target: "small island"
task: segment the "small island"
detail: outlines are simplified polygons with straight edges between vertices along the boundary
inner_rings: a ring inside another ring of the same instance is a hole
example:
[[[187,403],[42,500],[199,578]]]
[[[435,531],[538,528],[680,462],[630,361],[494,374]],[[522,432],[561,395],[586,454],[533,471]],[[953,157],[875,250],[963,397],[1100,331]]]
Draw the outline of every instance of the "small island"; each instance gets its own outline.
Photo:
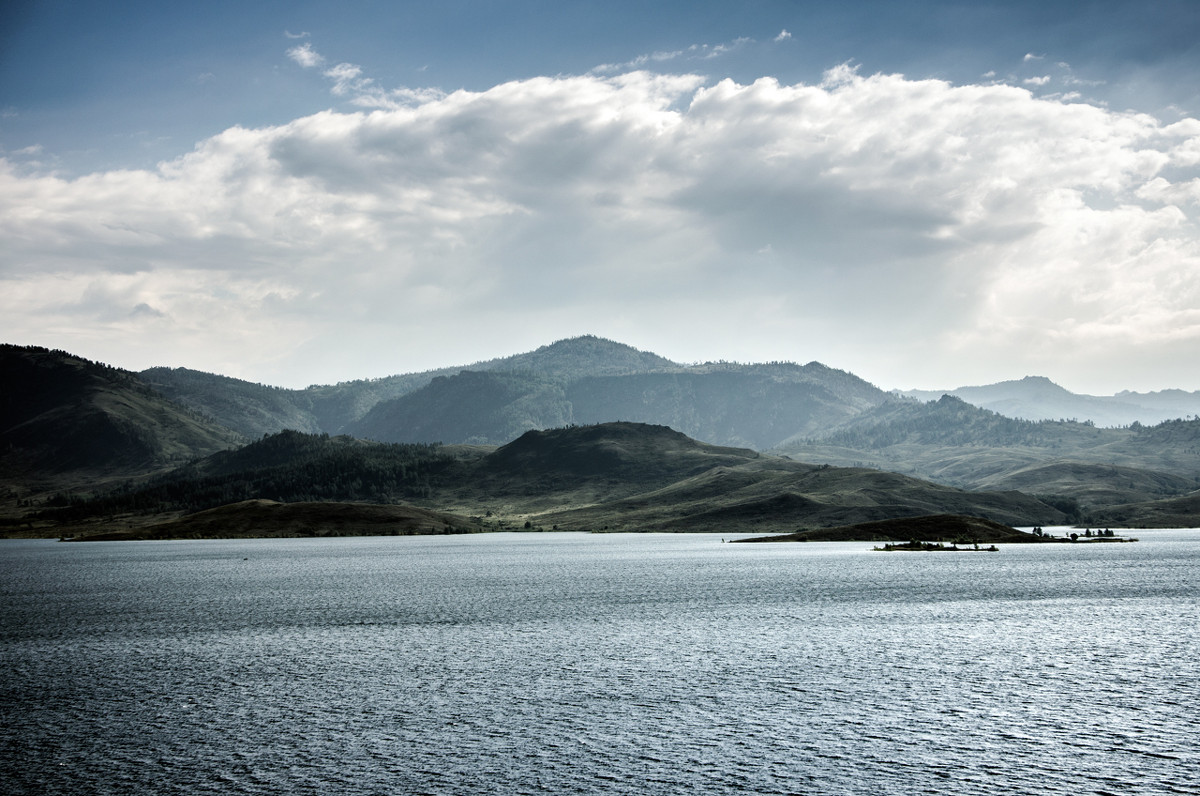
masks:
[[[996,544],[1127,542],[1137,540],[1115,536],[1111,531],[1085,536],[1075,533],[1060,537],[1050,535],[1037,528],[1031,533],[983,518],[960,515],[943,514],[890,519],[829,528],[806,530],[789,534],[748,538],[734,541],[747,542],[867,541],[885,543],[874,550],[893,552],[899,551],[948,552],[978,551],[997,552]]]
[[[981,548],[978,543],[974,543],[970,546],[960,547],[955,541],[947,545],[941,542],[923,542],[913,540],[902,543],[886,543],[881,547],[876,546],[873,550],[886,552],[905,551],[937,552],[944,551],[962,552],[969,551],[998,552],[999,548],[993,544],[985,548]]]

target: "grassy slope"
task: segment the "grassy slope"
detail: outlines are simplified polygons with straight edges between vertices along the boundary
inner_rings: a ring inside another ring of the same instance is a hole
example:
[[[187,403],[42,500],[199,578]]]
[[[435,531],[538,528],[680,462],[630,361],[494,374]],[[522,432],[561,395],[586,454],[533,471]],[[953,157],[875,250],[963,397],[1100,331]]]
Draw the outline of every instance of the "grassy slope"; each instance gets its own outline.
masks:
[[[873,470],[809,466],[748,450],[701,444],[666,427],[625,423],[530,432],[501,449],[393,446],[287,432],[257,442],[240,451],[219,454],[180,470],[176,479],[165,478],[115,499],[63,508],[59,522],[145,523],[141,513],[180,513],[189,507],[206,508],[213,500],[286,499],[299,501],[318,488],[324,500],[374,502],[372,495],[395,489],[401,502],[490,520],[490,527],[521,527],[526,522],[541,528],[744,532],[748,530],[781,531],[881,518],[947,512],[984,515],[1009,523],[1059,523],[1064,517],[1050,507],[1019,493],[974,493]]]

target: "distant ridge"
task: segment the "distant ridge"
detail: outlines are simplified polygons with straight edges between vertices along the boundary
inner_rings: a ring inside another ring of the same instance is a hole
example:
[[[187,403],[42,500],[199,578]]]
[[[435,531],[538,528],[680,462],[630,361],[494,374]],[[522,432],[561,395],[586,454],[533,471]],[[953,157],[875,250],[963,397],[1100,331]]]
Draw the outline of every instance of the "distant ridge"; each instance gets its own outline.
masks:
[[[182,403],[249,437],[290,429],[309,432],[358,433],[386,440],[403,436],[406,442],[423,434],[398,435],[379,430],[387,416],[365,419],[375,406],[426,387],[436,379],[456,376],[465,371],[514,373],[523,376],[563,380],[588,375],[619,375],[680,366],[662,357],[593,335],[560,340],[530,352],[470,364],[377,378],[348,381],[330,385],[312,385],[302,390],[284,389],[183,368],[155,367],[140,373],[147,382],[173,400]],[[439,433],[438,440],[454,441],[471,436]],[[552,426],[557,418],[552,417],[543,422]],[[517,434],[530,426],[520,426]]]
[[[1030,420],[1049,420],[1070,419],[1090,422],[1103,427],[1127,426],[1134,423],[1151,424],[1200,415],[1200,392],[1187,392],[1179,390],[1145,393],[1124,391],[1113,396],[1096,396],[1073,393],[1042,376],[1027,376],[1019,380],[1010,380],[987,385],[962,387],[951,390],[916,390],[896,391],[900,394],[926,401],[935,400],[946,393],[974,405],[1009,417]]]
[[[764,451],[793,457],[797,466],[836,465],[860,471],[883,470],[960,489],[1023,492],[1068,520],[1097,523],[1121,506],[1121,517],[1185,523],[1192,504],[1183,498],[1200,488],[1200,417],[1105,428],[1089,419],[1029,421],[984,408],[946,394],[927,402],[881,390],[852,374],[814,362],[680,364],[605,338],[589,335],[552,342],[533,351],[456,368],[291,390],[177,368],[152,368],[138,375],[46,349],[7,346],[0,405],[0,524],[20,524],[30,511],[65,509],[86,497],[98,480],[137,477],[255,439],[236,460],[280,453],[273,496],[325,500],[340,495],[377,502],[425,497],[438,491],[432,480],[532,431],[628,423],[660,428],[727,451]],[[624,519],[645,528],[721,527],[721,523],[820,516],[820,523],[883,518],[890,510],[882,503],[856,513],[835,502],[824,509],[783,481],[760,489],[765,458],[730,465],[718,483],[713,469],[677,482],[654,481],[672,494],[660,498],[695,503],[685,512],[629,507]],[[576,484],[576,494],[541,502],[537,511],[565,512],[554,525],[612,523],[611,504],[598,514],[584,505],[615,499],[603,479],[549,470],[536,479],[507,478],[485,467],[474,474],[525,504],[540,485]],[[265,490],[262,461],[238,475],[194,470],[187,511]],[[1050,402],[1081,399],[1041,376],[971,389],[977,398]],[[760,486],[719,505],[706,500],[705,490],[727,490],[731,479],[749,479]],[[976,506],[996,517],[1039,516],[1037,505]],[[1162,406],[1183,407],[1196,395],[1177,390],[1151,394]],[[909,484],[869,475],[868,481],[911,492]],[[837,489],[858,489],[849,479],[821,477]],[[145,501],[177,504],[161,489]],[[654,459],[640,454],[627,460],[636,470]],[[335,434],[327,446],[301,435]],[[673,443],[662,435],[653,444],[669,451]],[[468,504],[478,505],[478,496],[458,489]],[[388,450],[364,439],[408,446]],[[1149,400],[1135,393],[1121,393],[1122,400]],[[444,442],[441,453],[419,447]],[[39,356],[54,368],[30,365]],[[1056,414],[1075,415],[1064,403]],[[302,436],[276,437],[285,430]]]

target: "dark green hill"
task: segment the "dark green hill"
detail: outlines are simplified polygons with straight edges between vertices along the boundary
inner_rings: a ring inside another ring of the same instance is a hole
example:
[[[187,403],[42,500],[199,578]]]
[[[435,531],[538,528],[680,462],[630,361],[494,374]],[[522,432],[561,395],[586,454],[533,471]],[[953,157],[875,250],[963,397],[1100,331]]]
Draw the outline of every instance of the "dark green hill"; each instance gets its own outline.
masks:
[[[313,433],[320,432],[322,428],[313,410],[313,401],[304,391],[288,390],[184,368],[155,367],[139,373],[143,381],[172,400],[208,416],[220,424],[252,438],[288,429]]]
[[[133,484],[97,498],[39,512],[35,521],[95,531],[145,523],[144,516],[193,512],[245,500],[405,503],[488,519],[489,528],[532,527],[571,529],[766,532],[935,513],[974,514],[1013,524],[1059,524],[1064,515],[1044,503],[1020,493],[970,492],[875,470],[811,466],[745,449],[706,445],[668,428],[630,422],[529,432],[500,449],[464,448],[450,452],[437,445],[372,443],[350,438],[282,432],[235,451],[219,453],[142,484]]]
[[[9,477],[35,481],[40,477],[71,472],[113,475],[143,473],[242,443],[242,437],[171,401],[142,382],[135,374],[61,352],[42,348],[1,345],[0,358],[0,469]]]
[[[769,449],[792,436],[812,433],[843,422],[888,398],[885,393],[855,376],[814,363],[803,366],[787,363],[756,365],[710,364],[677,371],[620,376],[582,378],[573,382],[565,389],[575,423],[594,423],[624,420],[667,425],[693,437],[717,444]]]
[[[763,365],[712,364],[664,371],[576,377],[532,372],[464,371],[454,376],[437,377],[428,385],[401,397],[379,403],[361,420],[348,426],[349,433],[383,441],[429,441],[504,444],[528,430],[623,421],[669,426],[697,439],[716,444],[765,448],[802,431],[820,429],[843,421],[887,399],[886,394],[855,376],[814,363],[805,366],[779,363]]]
[[[458,484],[461,460],[436,446],[371,443],[347,437],[333,437],[288,431],[259,440],[237,450],[220,452],[145,481],[129,482],[89,499],[59,500],[31,515],[36,522],[72,526],[109,519],[119,520],[148,515],[168,515],[200,511],[235,502],[258,499],[291,503],[324,501],[402,503],[429,498],[443,482]]]
[[[482,459],[478,467],[481,474],[519,484],[544,483],[548,480],[567,485],[594,480],[622,482],[639,486],[679,480],[721,466],[739,465],[760,458],[753,450],[715,446],[699,442],[671,428],[639,423],[615,422],[597,425],[530,431]]]
[[[366,438],[390,442],[440,442],[478,444],[503,444],[528,430],[562,425],[570,421],[570,407],[566,402],[560,382],[552,378],[529,373],[464,371],[454,376],[437,376],[426,386],[404,396],[378,404],[361,419],[348,427],[349,433]]]

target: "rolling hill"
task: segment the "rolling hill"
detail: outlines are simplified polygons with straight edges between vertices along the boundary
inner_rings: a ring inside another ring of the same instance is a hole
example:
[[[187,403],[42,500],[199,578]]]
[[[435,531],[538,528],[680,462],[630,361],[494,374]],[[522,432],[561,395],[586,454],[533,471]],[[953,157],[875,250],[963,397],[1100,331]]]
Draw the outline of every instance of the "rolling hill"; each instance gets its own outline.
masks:
[[[1176,420],[1149,427],[1139,425],[1118,429],[1098,428],[1092,424],[1067,421],[1027,421],[1005,417],[948,395],[930,403],[898,398],[867,411],[840,426],[802,440],[792,439],[778,450],[798,460],[844,465],[868,465],[973,490],[1018,490],[1037,495],[1064,510],[1077,522],[1103,522],[1108,508],[1184,496],[1200,488],[1200,420]]]
[[[719,528],[732,523],[848,523],[919,511],[983,513],[1005,522],[1167,517],[1174,524],[1200,524],[1187,502],[1200,486],[1200,418],[1104,429],[1089,421],[1030,421],[1006,416],[946,395],[929,403],[884,392],[851,374],[814,363],[682,365],[613,341],[588,336],[559,341],[531,352],[461,367],[291,391],[182,369],[154,368],[137,375],[47,349],[5,346],[0,354],[4,388],[0,393],[0,516],[18,524],[29,511],[57,511],[60,519],[107,501],[109,514],[197,511],[240,500],[394,502],[437,500],[461,512],[493,511],[494,516],[562,527]],[[555,467],[527,468],[542,458],[515,453],[535,442],[580,446],[574,460],[559,446]],[[711,446],[694,472],[671,468],[700,454],[682,452],[680,440]],[[1064,391],[1046,380],[1026,380],[1018,385],[1025,395],[1061,396]],[[588,448],[580,428],[606,428],[604,442]],[[101,496],[100,489],[122,478],[139,478]],[[602,476],[577,469],[582,462],[593,468],[616,467]],[[163,480],[147,475],[189,461]],[[213,454],[246,443],[246,435],[257,441],[237,451]],[[620,443],[618,429],[640,429]],[[837,465],[819,477],[817,465]],[[905,497],[888,503],[887,490]]]
[[[245,443],[240,435],[174,403],[142,382],[135,374],[58,351],[41,348],[0,345],[0,472],[7,481],[27,488],[39,480],[62,483],[66,480],[137,475]]]
[[[293,503],[316,501],[401,504],[468,517],[480,527],[644,531],[781,532],[889,518],[944,513],[975,515],[1010,524],[1060,523],[1066,516],[1049,505],[1021,493],[972,492],[869,469],[808,465],[746,449],[707,445],[665,427],[633,423],[614,423],[528,432],[506,446],[457,449],[425,445],[395,445],[285,431],[235,451],[218,453],[154,479],[33,515],[45,532],[98,533],[153,525],[232,503],[260,500]]]

